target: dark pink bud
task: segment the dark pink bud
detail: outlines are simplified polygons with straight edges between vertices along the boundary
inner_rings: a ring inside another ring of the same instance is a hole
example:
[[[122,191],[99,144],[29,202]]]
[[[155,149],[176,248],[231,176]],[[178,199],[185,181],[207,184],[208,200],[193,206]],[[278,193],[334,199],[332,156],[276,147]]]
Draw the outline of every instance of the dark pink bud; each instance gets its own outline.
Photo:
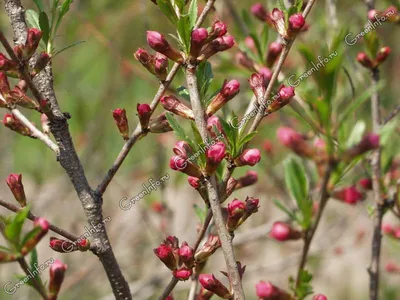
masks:
[[[57,252],[64,253],[68,253],[73,252],[78,250],[78,246],[74,243],[73,242],[61,239],[58,239],[54,237],[50,237],[50,241],[49,245],[51,249]]]
[[[206,42],[208,38],[208,33],[207,29],[203,28],[198,28],[194,30],[193,29],[191,36],[191,44],[190,53],[192,57],[197,58],[203,46]]]
[[[350,187],[346,187],[341,190],[337,191],[332,194],[333,198],[334,198],[349,204],[355,204],[360,201],[364,199],[364,196],[360,191],[359,192],[355,186],[348,186]]]
[[[255,70],[254,69],[253,61],[244,53],[242,52],[238,52],[235,57],[236,62],[246,68],[250,70],[251,71]]]
[[[194,188],[196,189],[200,187],[200,179],[195,177],[189,176],[188,179],[189,184]]]
[[[384,62],[387,58],[391,52],[391,48],[389,47],[384,47],[380,49],[379,50],[377,54],[376,59],[376,60],[378,64],[380,64]]]
[[[379,16],[376,10],[374,9],[370,10],[369,9],[367,16],[368,14],[368,19],[373,22],[375,22],[377,17]]]
[[[89,250],[90,248],[90,244],[89,240],[85,239],[82,240],[78,242],[77,243],[79,251],[83,252]]]
[[[357,58],[356,58],[358,62],[366,68],[371,69],[373,69],[375,67],[374,64],[370,58],[364,52],[360,52],[359,54],[358,52]]]
[[[18,66],[17,62],[15,62],[9,59],[2,53],[0,53],[0,71],[16,71],[18,67]]]
[[[177,267],[177,261],[174,255],[174,253],[173,248],[169,245],[164,244],[160,244],[159,248],[153,249],[153,251],[158,258],[171,270],[175,270]]]
[[[126,110],[124,109],[118,108],[114,110],[113,111],[113,117],[120,133],[124,140],[128,140],[129,138],[129,128],[128,121],[126,115]]]
[[[386,272],[391,273],[393,273],[400,274],[400,266],[392,262],[388,262],[385,266],[385,268]]]
[[[192,150],[190,146],[187,142],[183,141],[178,141],[175,145],[173,149],[173,152],[177,155],[185,159],[186,159],[191,156],[192,152]]]
[[[185,159],[179,156],[172,156],[170,160],[170,168],[174,170],[179,171],[188,175],[191,176],[201,178],[202,174],[198,167]]]
[[[147,31],[147,41],[150,47],[156,51],[159,52],[163,54],[172,60],[178,62],[182,62],[183,60],[182,55],[175,49],[171,47],[163,35],[155,31]]]
[[[154,72],[157,77],[160,81],[165,81],[167,77],[168,69],[168,58],[164,55],[160,53],[157,53],[154,58]]]
[[[235,161],[236,166],[242,166],[246,165],[253,166],[258,163],[261,159],[261,155],[259,149],[253,148],[255,149],[246,149]]]
[[[259,207],[259,199],[254,198],[250,197],[247,197],[245,201],[245,213],[242,219],[243,219],[243,221],[249,217],[252,214],[257,212]]]
[[[26,198],[23,185],[22,182],[22,175],[20,174],[11,174],[7,177],[6,182],[14,196],[17,201],[21,206],[21,207],[25,207],[26,205]]]
[[[199,263],[204,261],[210,256],[220,247],[221,247],[221,243],[219,238],[218,236],[210,235],[208,238],[207,242],[196,252],[195,257],[196,262],[200,262]]]
[[[144,49],[140,48],[134,53],[134,56],[151,74],[155,74],[154,66],[153,62],[154,58],[155,57],[150,54]]]
[[[192,274],[192,270],[190,267],[190,269],[186,267],[180,267],[182,268],[173,271],[173,276],[181,281],[185,281],[189,279]]]
[[[243,214],[245,209],[245,203],[237,199],[235,199],[230,203],[228,205],[228,215],[231,216],[235,216],[240,215],[240,218]]]
[[[258,101],[259,101],[264,98],[263,97],[265,93],[266,89],[264,78],[262,75],[255,73],[253,73],[249,79],[249,81],[248,79],[251,88]]]
[[[259,74],[263,77],[263,82],[265,86],[268,86],[269,81],[271,80],[273,72],[272,74],[272,72],[269,68],[265,67],[263,67],[259,70]]]
[[[219,52],[225,51],[233,47],[235,43],[233,37],[231,36],[225,36],[217,38],[211,42],[205,47],[203,49],[201,52],[201,57],[200,55],[199,60],[203,60],[207,59],[216,53]]]
[[[225,81],[219,93],[214,97],[210,103],[207,108],[206,113],[209,116],[213,115],[216,112],[224,105],[238,94],[240,90],[240,83],[236,80],[232,80],[228,82],[226,81]]]
[[[253,171],[249,171],[244,175],[246,176],[241,177],[238,179],[236,184],[235,189],[237,189],[245,187],[252,185],[256,183],[258,179],[258,175],[257,172]]]
[[[207,120],[207,128],[210,133],[212,137],[216,137],[219,133],[223,133],[223,131],[222,126],[218,117],[214,115],[214,116],[209,117]],[[215,129],[216,127],[216,131]]]
[[[217,280],[213,274],[201,274],[199,277],[199,281],[202,287],[212,292],[218,296],[225,299],[230,299],[231,295],[228,289],[218,280]]]
[[[257,3],[253,5],[252,5],[250,10],[252,14],[260,20],[265,22],[268,16],[267,10],[265,8],[261,3]]]
[[[328,299],[325,295],[321,294],[319,294],[315,295],[312,299],[313,300],[328,300]]]
[[[247,36],[245,39],[245,44],[250,50],[255,51],[256,51],[256,48],[254,40],[251,36]]]
[[[391,224],[387,223],[384,223],[382,226],[382,231],[384,234],[391,235],[394,233],[394,228]]]
[[[260,281],[256,286],[256,293],[259,298],[263,300],[289,300],[293,298],[287,293],[279,288],[275,286],[270,282]]]
[[[194,250],[185,242],[183,242],[181,247],[179,248],[178,253],[180,260],[181,263],[183,263],[189,268],[193,267],[194,263]]]
[[[280,35],[285,38],[287,37],[285,22],[285,18],[284,13],[280,10],[276,8],[275,7],[269,16],[275,28]]]
[[[280,98],[284,101],[290,99],[295,95],[294,88],[290,86],[285,87],[287,86],[282,85],[279,90],[279,94]]]
[[[215,21],[212,27],[210,34],[210,38],[213,39],[224,36],[227,32],[227,28],[226,24],[218,20],[216,21]]]
[[[0,72],[0,94],[3,95],[4,98],[7,98],[7,96],[10,91],[10,87],[9,83],[8,78],[4,72]],[[0,103],[0,107],[4,107],[1,105]]]
[[[137,104],[137,110],[139,119],[142,129],[146,129],[148,126],[151,114],[151,107],[147,104]]]
[[[58,294],[60,290],[64,279],[65,273],[67,269],[67,265],[63,264],[60,260],[57,259],[50,267],[50,274],[49,289],[49,293],[52,298],[52,299],[56,299]]]
[[[167,245],[171,246],[174,250],[178,249],[179,247],[179,239],[175,236],[169,236],[164,240],[164,244]]]
[[[22,255],[25,255],[31,251],[36,246],[49,230],[49,225],[48,221],[43,218],[36,218],[33,230],[29,233],[31,233],[30,238],[25,243],[22,247],[21,252]],[[39,231],[37,230],[40,229]]]
[[[226,147],[224,143],[222,142],[217,142],[216,144],[211,146],[207,151],[206,153],[207,159],[207,163],[215,165],[218,165],[224,158],[226,154]]]
[[[372,180],[369,178],[363,178],[359,180],[359,183],[362,188],[366,190],[372,190]]]
[[[371,133],[367,133],[362,139],[359,144],[356,145],[349,149],[344,153],[346,158],[350,160],[371,150],[378,149],[380,145],[380,139],[379,135]]]
[[[304,26],[305,22],[305,20],[301,13],[297,13],[295,14],[294,14],[289,17],[289,31],[291,31],[291,33],[296,33]]]
[[[281,43],[277,42],[273,42],[269,45],[268,52],[266,62],[268,67],[272,67],[280,55],[282,51],[283,48]]]
[[[277,111],[288,104],[294,95],[295,95],[294,88],[290,86],[287,86],[281,85],[278,92],[278,97],[274,97],[277,99],[271,98],[274,99],[272,103],[268,106],[267,111],[267,113],[272,113]]]
[[[169,123],[166,117],[165,112],[164,112],[157,117],[149,121],[149,131],[152,133],[161,133],[168,132],[173,130],[169,124]]]
[[[281,241],[296,240],[300,239],[302,236],[301,232],[293,228],[288,224],[283,222],[275,222],[273,225],[271,230],[269,234],[270,237],[278,241]]]
[[[175,96],[171,95],[169,96],[165,96],[160,99],[161,103],[166,110],[183,117],[189,119],[194,120],[194,115],[192,110],[188,107],[179,101]]]
[[[29,60],[30,58],[35,52],[38,46],[42,36],[42,32],[39,30],[35,28],[32,28],[28,29],[27,39],[24,47],[23,48],[23,54],[22,59],[25,60]]]
[[[277,135],[280,142],[286,147],[290,149],[300,156],[308,157],[312,157],[315,153],[315,149],[306,143],[306,142],[302,135],[294,130],[288,127],[280,127],[277,132]]]

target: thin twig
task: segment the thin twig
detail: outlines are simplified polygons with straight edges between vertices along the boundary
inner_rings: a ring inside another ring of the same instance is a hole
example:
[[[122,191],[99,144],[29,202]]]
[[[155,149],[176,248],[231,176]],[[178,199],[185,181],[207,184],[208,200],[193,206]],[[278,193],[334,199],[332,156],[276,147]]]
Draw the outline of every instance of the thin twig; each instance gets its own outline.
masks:
[[[25,126],[32,132],[31,136],[36,138],[42,141],[43,142],[58,156],[60,152],[59,148],[50,138],[35,127],[18,109],[11,109],[12,114]]]
[[[159,300],[165,300],[171,293],[173,289],[174,289],[176,285],[179,281],[176,277],[172,277],[169,283],[161,295],[158,299]]]
[[[383,125],[387,124],[389,122],[397,116],[400,112],[400,105],[398,105],[398,106],[394,108],[384,120],[382,124]]]
[[[35,290],[43,297],[43,299],[47,300],[49,299],[47,295],[46,291],[43,285],[42,285],[38,282],[36,277],[32,276],[32,273],[31,273],[27,264],[24,257],[22,257],[18,259],[18,262],[23,270],[26,274],[27,276],[31,278],[31,281]]]

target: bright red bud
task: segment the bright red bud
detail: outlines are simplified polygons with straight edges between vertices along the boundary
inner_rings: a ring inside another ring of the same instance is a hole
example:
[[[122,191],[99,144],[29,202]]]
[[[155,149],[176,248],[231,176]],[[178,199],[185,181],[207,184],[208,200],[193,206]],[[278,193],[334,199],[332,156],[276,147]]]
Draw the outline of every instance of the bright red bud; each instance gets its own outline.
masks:
[[[291,33],[296,33],[304,26],[305,22],[305,20],[301,13],[297,13],[292,15],[289,17],[289,31],[293,32]]]
[[[372,182],[371,178],[363,178],[359,180],[359,183],[362,188],[366,190],[372,190]]]
[[[380,64],[384,62],[387,58],[391,52],[391,48],[389,47],[384,47],[380,49],[379,50],[377,54],[376,59],[376,60],[378,64]]]
[[[370,58],[363,52],[361,52],[357,54],[357,58],[356,58],[358,62],[366,68],[371,69],[373,69],[375,67],[374,64]]]
[[[212,40],[223,36],[227,33],[227,25],[224,23],[218,20],[216,21],[215,21],[213,25],[209,36],[211,41]]]
[[[194,250],[185,242],[183,242],[181,247],[179,248],[178,252],[179,258],[181,263],[183,263],[189,268],[193,267],[194,263]]]
[[[173,276],[179,280],[181,281],[185,281],[189,279],[192,274],[192,270],[190,267],[190,269],[186,267],[180,267],[182,268],[173,271]]]
[[[269,234],[270,237],[278,241],[281,241],[296,240],[300,239],[302,236],[301,232],[293,228],[288,224],[283,222],[275,222],[273,225],[271,230]]]
[[[56,299],[59,292],[64,279],[65,273],[67,269],[67,265],[63,264],[60,260],[55,260],[55,261],[50,267],[50,274],[49,289],[49,293],[52,298],[50,299]]]
[[[189,176],[188,178],[188,182],[192,187],[196,189],[200,187],[200,179],[195,177]]]
[[[328,299],[325,295],[321,294],[319,294],[315,295],[312,299],[313,300],[328,300]]]
[[[147,31],[147,41],[150,47],[154,50],[163,54],[172,60],[176,62],[182,62],[183,58],[181,54],[175,49],[171,47],[163,35],[158,32],[154,31]]]
[[[129,138],[129,126],[128,121],[126,115],[126,110],[124,109],[118,108],[114,110],[113,111],[113,117],[120,133],[124,140],[128,140]]]
[[[146,104],[137,104],[137,110],[139,119],[142,129],[144,129],[148,127],[149,122],[151,114],[151,109],[150,105]]]
[[[152,250],[158,258],[171,270],[175,270],[177,267],[177,261],[174,255],[174,253],[173,248],[169,245],[164,244],[159,244],[161,245],[157,248]]]
[[[203,46],[206,42],[208,38],[208,33],[207,29],[203,28],[198,28],[194,30],[193,30],[191,34],[191,44],[190,53],[192,57],[196,58],[198,57]]]
[[[199,281],[202,287],[212,292],[218,296],[225,299],[230,299],[231,295],[228,289],[218,280],[217,280],[213,274],[201,274],[199,277]]]

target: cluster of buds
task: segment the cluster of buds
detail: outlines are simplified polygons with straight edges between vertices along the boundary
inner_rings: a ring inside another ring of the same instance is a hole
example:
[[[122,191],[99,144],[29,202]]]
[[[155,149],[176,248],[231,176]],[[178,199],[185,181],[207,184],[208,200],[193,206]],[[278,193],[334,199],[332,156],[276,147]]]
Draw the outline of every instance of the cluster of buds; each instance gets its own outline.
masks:
[[[368,69],[373,70],[375,69],[385,61],[391,52],[391,48],[387,46],[385,47],[380,48],[376,54],[375,58],[370,58],[366,53],[362,52],[358,53],[356,58],[359,63],[363,66]]]
[[[234,160],[235,165],[239,167],[242,166],[253,166],[257,164],[261,159],[261,155],[260,150],[256,148],[251,148],[253,149],[247,149],[243,151],[241,155]]]
[[[216,20],[210,29],[200,28],[193,30],[191,34],[191,40],[190,57],[198,61],[202,61],[207,59],[216,53],[225,51],[233,47],[235,43],[234,38],[226,35],[227,31],[227,26],[223,22]]]
[[[280,127],[277,131],[277,136],[280,142],[286,147],[290,149],[298,155],[304,157],[311,158],[315,156],[315,148],[307,142],[306,138],[300,133],[288,127]]]
[[[145,50],[141,48],[139,48],[134,54],[134,56],[149,72],[157,77],[162,82],[166,80],[168,71],[168,57],[163,54],[159,52],[156,53],[156,55],[152,55],[148,52]]]
[[[291,300],[292,298],[289,293],[272,284],[271,282],[260,281],[256,286],[256,294],[260,300],[272,300],[276,299],[283,300]]]
[[[50,275],[49,288],[48,286],[49,292],[49,299],[52,300],[56,300],[62,285],[64,279],[65,273],[67,269],[67,265],[63,264],[60,260],[55,260],[55,262],[51,265],[50,270]]]
[[[400,15],[398,9],[394,6],[393,5],[388,7],[385,11],[378,11],[374,9],[368,11],[368,19],[372,22],[385,22],[387,21],[393,23],[400,23]]]
[[[147,42],[150,47],[157,52],[158,52],[162,54],[173,61],[182,63],[183,61],[183,56],[178,50],[171,46],[162,34],[158,32],[154,31],[147,31]]]
[[[174,277],[180,280],[184,281],[188,279],[192,274],[192,269],[194,265],[195,261],[194,256],[194,250],[185,242],[182,243],[181,247],[179,247],[179,241],[176,237],[168,236],[165,241],[161,243],[159,247],[153,250],[156,256],[171,270]]]
[[[24,256],[31,251],[35,247],[48,231],[49,229],[49,225],[48,221],[42,218],[37,218],[34,223],[34,227],[30,233],[27,233],[30,237],[21,248],[21,254]]]
[[[171,157],[169,165],[171,169],[184,173],[192,177],[199,178],[202,176],[202,172],[196,164],[191,161],[192,154],[193,152],[189,144],[184,141],[178,141],[174,146],[173,150],[176,155]]]
[[[355,185],[345,187],[340,190],[332,192],[332,197],[340,201],[353,205],[361,201],[365,198],[364,194],[357,189]]]
[[[394,226],[390,224],[387,223],[382,225],[382,232],[387,236],[396,239],[400,239],[400,225]]]
[[[78,251],[84,252],[90,249],[90,243],[87,239],[83,239],[76,242],[72,242],[67,240],[59,239],[54,237],[50,237],[50,241],[49,245],[51,249],[57,252],[64,253],[68,253],[80,250]]]
[[[129,127],[128,120],[126,114],[126,110],[124,109],[118,108],[112,111],[114,119],[121,136],[122,136],[124,140],[128,140],[129,138]]]
[[[284,13],[280,10],[275,7],[269,16],[277,32],[279,33],[283,40],[290,40],[294,38],[301,30],[307,30],[309,26],[305,24],[305,19],[301,13],[297,13],[290,15],[287,22],[286,22]]]
[[[239,93],[240,89],[240,84],[237,80],[233,80],[227,81],[225,80],[221,89],[217,95],[212,99],[208,106],[206,110],[206,115],[210,117],[226,104],[226,103],[232,99]]]
[[[39,30],[35,28],[30,28],[27,34],[27,38],[24,45],[18,45],[14,47],[14,52],[17,57],[20,61],[28,61],[32,56],[35,52],[37,48],[42,37],[42,32]]]
[[[199,281],[202,287],[206,290],[224,299],[232,299],[232,295],[228,288],[223,284],[212,274],[202,274],[200,275],[199,276]]]
[[[192,109],[188,107],[184,104],[178,99],[176,97],[172,95],[167,95],[169,96],[163,96],[160,101],[165,110],[166,110],[182,117],[190,120],[194,120],[194,115]]]
[[[33,137],[32,134],[31,130],[22,123],[16,118],[15,118],[13,114],[5,114],[2,123],[3,121],[4,126],[24,136],[28,136]]]
[[[22,206],[20,207],[25,207],[26,205],[26,198],[24,188],[22,181],[22,174],[9,174],[9,175],[6,180],[6,182],[9,188],[13,194],[15,199]]]
[[[259,199],[255,199],[251,197],[247,197],[244,202],[237,199],[235,199],[230,203],[227,206],[226,210],[227,216],[226,226],[229,231],[232,232],[236,229],[249,217],[254,213],[256,213],[258,210]]]
[[[380,139],[379,135],[371,133],[370,133],[368,134],[367,134],[362,138],[360,142],[351,148],[346,150],[344,154],[344,159],[347,160],[351,160],[360,155],[372,150],[378,149],[380,145]]]
[[[269,231],[269,236],[274,239],[281,242],[291,240],[297,240],[301,238],[302,238],[303,234],[302,232],[296,229],[289,224],[284,222],[274,222],[270,232]]]

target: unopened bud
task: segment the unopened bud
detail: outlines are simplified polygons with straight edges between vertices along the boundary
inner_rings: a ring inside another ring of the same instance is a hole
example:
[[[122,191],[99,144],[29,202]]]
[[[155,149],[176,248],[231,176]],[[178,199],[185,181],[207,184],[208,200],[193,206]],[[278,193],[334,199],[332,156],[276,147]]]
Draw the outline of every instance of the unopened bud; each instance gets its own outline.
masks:
[[[370,58],[363,52],[361,52],[357,54],[357,60],[360,64],[366,68],[371,69],[375,68],[374,67],[374,64]]]
[[[269,45],[268,52],[266,62],[266,63],[268,67],[272,67],[280,55],[282,51],[283,48],[281,43],[277,42],[273,42]]]
[[[166,96],[162,97],[160,101],[164,108],[165,109],[177,115],[184,117],[184,118],[194,120],[194,115],[192,110],[188,107],[179,101],[175,96],[171,95],[170,96]]]
[[[158,53],[155,55],[154,62],[154,70],[155,74],[159,80],[163,82],[164,81],[166,80],[168,71],[168,58],[164,55],[160,53]]]
[[[151,107],[147,104],[137,104],[137,110],[139,119],[142,129],[144,129],[148,127],[149,122],[151,114]]]
[[[270,237],[278,241],[298,240],[302,237],[302,233],[299,231],[295,229],[288,224],[283,222],[275,222],[273,225],[271,230],[269,234]]]
[[[124,109],[118,108],[113,111],[113,117],[120,133],[124,140],[128,140],[129,138],[129,127],[128,120],[126,114],[126,110]]]
[[[360,201],[364,200],[364,195],[354,186],[350,186],[342,189],[338,191],[333,192],[332,197],[336,199],[352,205],[356,204]]]
[[[258,163],[261,159],[261,155],[259,149],[253,148],[255,149],[247,149],[237,158],[234,160],[236,166],[244,166],[246,165],[253,166]]]
[[[15,86],[14,89],[9,92],[9,96],[7,100],[12,103],[14,103],[22,107],[30,109],[37,109],[39,108],[39,104],[34,100],[26,95],[26,93],[17,86]]]
[[[261,74],[253,73],[248,81],[249,81],[250,86],[256,98],[259,102],[263,99],[266,89],[263,76]]]
[[[184,267],[179,268],[181,269],[177,269],[173,271],[173,276],[179,280],[181,281],[185,281],[189,279],[192,274],[192,269],[190,268]]]
[[[206,42],[208,38],[208,33],[207,29],[203,28],[197,28],[192,31],[191,36],[191,42],[190,55],[196,59],[199,55],[203,46]]]
[[[179,156],[174,156],[170,158],[170,162],[169,164],[171,169],[187,174],[187,175],[200,178],[203,175],[198,167],[187,160]]]
[[[10,87],[7,75],[3,72],[0,72],[0,94],[4,97],[2,98],[7,98],[8,95],[10,91]],[[1,103],[0,106],[2,106]]]
[[[240,83],[236,80],[232,80],[228,82],[227,83],[226,79],[220,91],[211,101],[206,110],[206,114],[209,116],[213,115],[216,112],[239,93],[240,89]]]
[[[289,17],[288,28],[288,34],[290,37],[296,35],[301,29],[304,25],[305,24],[305,20],[302,14],[301,13],[297,13],[295,14],[294,14]]]
[[[174,251],[171,245],[167,245],[163,243],[159,245],[159,247],[153,250],[153,251],[158,258],[171,270],[175,270],[177,267],[178,262],[177,261],[175,256],[174,255]]]
[[[378,149],[380,145],[380,139],[379,135],[371,133],[369,133],[364,136],[360,142],[360,143],[345,151],[344,156],[345,160],[351,160],[358,156],[363,154],[368,151]]]
[[[159,115],[159,116],[149,121],[149,131],[152,133],[161,133],[168,132],[173,130],[171,126],[170,126],[165,114],[165,112]]]
[[[288,37],[287,36],[284,13],[280,10],[276,8],[275,7],[269,16],[275,28],[280,35],[284,38]]]
[[[23,185],[22,182],[22,174],[11,174],[7,177],[6,182],[14,196],[15,200],[22,206],[20,207],[25,207],[26,205],[26,198]]]
[[[73,242],[67,240],[59,239],[58,239],[54,237],[50,237],[50,241],[49,245],[51,249],[57,252],[64,253],[68,253],[73,252],[78,250],[78,246]]]
[[[6,72],[11,71],[16,71],[18,67],[18,63],[13,61],[13,60],[8,59],[3,53],[0,53],[0,71]]]
[[[206,169],[208,174],[212,174],[217,168],[218,166],[224,158],[226,154],[226,147],[224,143],[222,142],[217,142],[217,143],[209,147],[206,152],[207,161],[207,165]]]
[[[17,119],[11,114],[5,114],[3,120],[3,122],[4,126],[24,136],[32,136],[32,133],[30,129],[24,125]]]
[[[315,154],[315,149],[308,144],[305,140],[303,136],[303,135],[288,127],[280,127],[277,132],[277,135],[280,142],[286,147],[290,149],[300,156],[305,157],[313,157]]]
[[[376,61],[378,64],[378,65],[384,62],[387,58],[391,52],[391,48],[389,47],[384,47],[380,49],[379,50],[376,57]]]
[[[312,299],[313,300],[328,300],[328,299],[325,295],[321,294],[319,294],[315,295]]]
[[[210,116],[207,120],[207,129],[210,133],[210,134],[213,138],[217,137],[220,133],[224,133],[222,127],[221,123],[218,117],[214,115],[212,116]]]
[[[24,245],[22,246],[21,253],[23,255],[25,255],[31,251],[39,242],[48,231],[49,229],[49,225],[48,221],[42,218],[37,218],[34,223],[34,227],[32,231],[29,233],[30,239],[26,241]]]
[[[245,203],[237,199],[235,199],[230,203],[228,204],[227,209],[228,213],[227,228],[230,232],[233,232],[240,224],[239,225],[240,221],[245,212]]]
[[[220,52],[225,51],[233,47],[235,43],[233,37],[231,36],[224,36],[217,38],[209,43],[206,47],[204,47],[199,58],[199,60],[203,60],[207,59],[218,52]]]
[[[39,29],[35,28],[29,28],[28,31],[27,38],[23,52],[23,60],[29,60],[36,50],[42,37],[42,33]]]
[[[227,28],[226,24],[218,20],[216,21],[215,21],[212,27],[211,31],[209,35],[209,39],[208,40],[210,41],[223,36],[227,33]]]
[[[170,59],[176,62],[182,62],[183,58],[181,54],[175,49],[169,45],[169,44],[163,35],[155,31],[147,31],[147,41],[150,47],[156,51],[161,53],[168,57]]]
[[[270,300],[274,299],[279,300],[291,300],[292,298],[288,293],[275,286],[270,282],[260,281],[256,286],[256,293],[259,298],[263,300]]]
[[[250,186],[256,183],[258,179],[258,175],[257,172],[253,171],[248,171],[246,174],[238,179],[237,178],[237,183],[235,189],[243,188],[244,187]]]
[[[195,177],[189,176],[188,178],[188,182],[193,188],[198,189],[200,186],[200,179]]]
[[[363,189],[368,190],[372,190],[373,186],[372,188],[372,182],[371,178],[363,178],[359,180],[359,184]]]
[[[207,242],[198,250],[197,251],[195,255],[195,259],[197,263],[203,262],[210,256],[220,247],[221,247],[221,243],[219,238],[218,236],[210,235],[208,238]]]
[[[238,52],[235,57],[237,63],[241,65],[247,69],[251,71],[254,71],[254,64],[252,60],[245,54],[247,53],[239,52]]]
[[[183,242],[181,247],[179,248],[178,252],[179,258],[179,262],[184,264],[189,268],[193,267],[194,265],[194,250],[186,243],[188,242]]]
[[[49,135],[50,133],[50,129],[49,122],[48,118],[46,114],[41,114],[41,124],[43,133],[46,133],[44,134]]]
[[[278,92],[278,97],[268,106],[267,111],[269,114],[277,111],[288,104],[289,104],[290,100],[294,97],[295,93],[294,88],[290,86],[287,86],[281,85]]]
[[[50,267],[50,274],[49,289],[50,299],[56,299],[58,294],[60,290],[64,279],[65,273],[67,269],[67,265],[63,264],[60,260],[55,260],[55,261]]]
[[[153,62],[154,58],[154,56],[148,53],[149,52],[144,49],[140,48],[134,53],[134,57],[152,74],[155,74],[154,66]]]
[[[185,159],[187,159],[191,156],[193,151],[188,143],[184,141],[178,141],[173,148],[173,152],[177,155]]]
[[[265,21],[266,21],[268,17],[268,13],[265,7],[260,3],[255,3],[257,4],[252,5],[250,9],[251,13],[260,20],[264,22]]]

